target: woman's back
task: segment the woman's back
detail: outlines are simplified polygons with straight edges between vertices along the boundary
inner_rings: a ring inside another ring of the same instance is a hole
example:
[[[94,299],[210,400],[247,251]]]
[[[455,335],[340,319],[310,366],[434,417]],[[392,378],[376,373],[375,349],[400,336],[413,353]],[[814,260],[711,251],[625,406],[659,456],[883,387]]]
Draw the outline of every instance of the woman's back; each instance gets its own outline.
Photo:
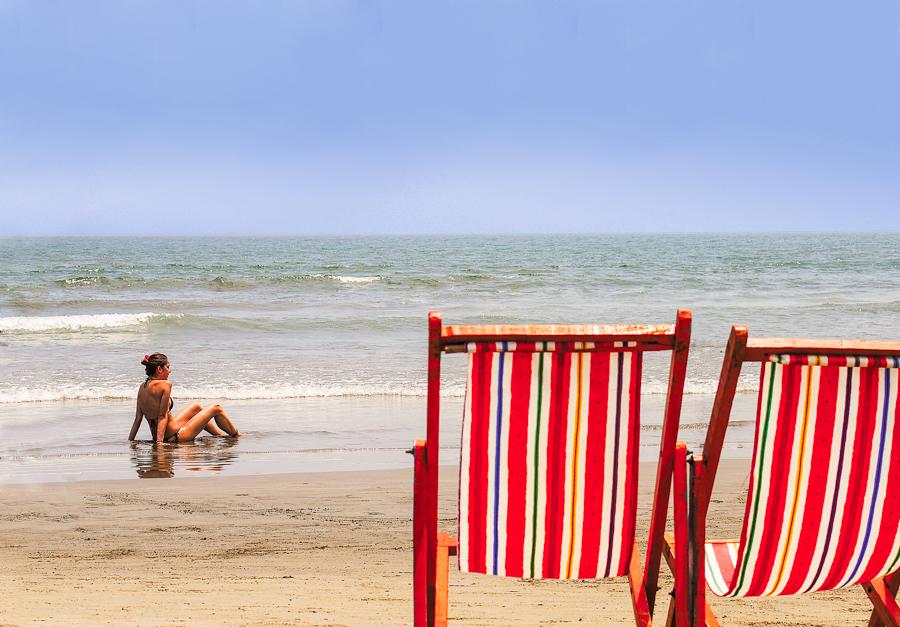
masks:
[[[145,418],[149,421],[154,422],[164,415],[173,408],[174,402],[170,396],[172,384],[166,380],[160,380],[148,378],[139,388],[137,396],[139,406]],[[168,399],[168,407],[164,405],[166,396]]]

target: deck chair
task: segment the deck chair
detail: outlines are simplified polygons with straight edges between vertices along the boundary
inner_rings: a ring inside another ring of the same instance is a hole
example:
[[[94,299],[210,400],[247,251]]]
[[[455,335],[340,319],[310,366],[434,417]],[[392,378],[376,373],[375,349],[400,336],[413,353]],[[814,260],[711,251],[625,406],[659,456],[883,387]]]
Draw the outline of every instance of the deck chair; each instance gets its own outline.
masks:
[[[418,625],[447,624],[449,555],[457,555],[460,571],[520,578],[585,579],[628,576],[637,625],[651,625],[669,496],[691,328],[691,312],[679,311],[674,325],[631,325],[443,326],[439,312],[429,313],[427,439],[414,443],[414,622]],[[636,512],[642,354],[649,351],[671,351],[668,393],[664,411],[661,445],[647,555],[643,571],[634,541]],[[439,446],[440,370],[443,353],[467,353],[468,371],[462,433],[457,537],[437,531]]]
[[[874,606],[869,625],[898,625],[900,613],[895,597],[900,580],[895,572],[900,566],[900,419],[897,400],[900,368],[900,342],[749,339],[746,327],[732,328],[702,455],[688,455],[683,443],[676,446],[675,488],[676,534],[667,538],[666,560],[689,570],[688,586],[679,592],[689,599],[678,624],[719,625],[706,599],[706,588],[723,597],[785,596],[862,585]],[[706,540],[705,527],[711,493],[741,368],[744,362],[761,362],[754,449],[741,538],[733,541]]]

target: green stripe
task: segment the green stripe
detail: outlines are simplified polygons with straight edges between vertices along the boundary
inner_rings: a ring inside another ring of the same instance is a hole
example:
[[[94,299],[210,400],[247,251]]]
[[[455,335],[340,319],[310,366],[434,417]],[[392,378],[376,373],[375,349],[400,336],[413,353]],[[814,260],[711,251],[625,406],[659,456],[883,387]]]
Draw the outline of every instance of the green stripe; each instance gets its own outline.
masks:
[[[715,575],[716,586],[720,592],[727,592],[727,583],[724,582],[724,578],[719,569],[713,563],[704,547],[704,557],[707,567],[707,571]]]
[[[775,374],[776,368],[774,363],[771,368],[765,420],[763,427],[762,438],[760,446],[758,450],[758,467],[756,471],[756,487],[748,541],[745,547],[738,583],[734,588],[734,592],[738,590],[743,586],[748,564],[750,560],[747,558],[753,543],[756,530],[756,525],[759,507],[759,501],[763,483],[762,478],[765,445],[766,445],[771,414],[773,395]]]
[[[898,562],[900,562],[900,551],[899,549],[897,554],[891,563],[891,564],[886,574],[890,574],[896,570],[898,566]]]
[[[544,360],[545,352],[539,353],[539,361],[537,391],[536,423],[535,430],[534,465],[533,498],[532,531],[532,541],[530,565],[530,577],[535,578],[536,540],[536,534],[538,510],[539,468],[539,443],[542,400],[542,387]]]

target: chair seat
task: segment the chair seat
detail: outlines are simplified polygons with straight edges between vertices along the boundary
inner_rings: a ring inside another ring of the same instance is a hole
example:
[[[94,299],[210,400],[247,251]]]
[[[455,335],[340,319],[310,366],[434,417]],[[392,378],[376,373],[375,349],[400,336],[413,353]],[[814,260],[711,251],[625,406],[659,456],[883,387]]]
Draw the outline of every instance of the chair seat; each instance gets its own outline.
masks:
[[[705,543],[705,575],[708,586],[712,592],[718,596],[724,596],[728,594],[733,577],[737,560],[739,541],[714,541]]]

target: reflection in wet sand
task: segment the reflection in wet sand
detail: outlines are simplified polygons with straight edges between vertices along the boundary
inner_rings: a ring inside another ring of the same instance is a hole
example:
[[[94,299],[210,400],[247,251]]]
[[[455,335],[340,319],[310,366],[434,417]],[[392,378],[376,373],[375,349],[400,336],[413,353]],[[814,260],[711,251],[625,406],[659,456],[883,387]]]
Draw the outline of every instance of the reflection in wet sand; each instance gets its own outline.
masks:
[[[217,473],[237,461],[237,451],[232,449],[239,442],[238,438],[222,437],[204,437],[193,442],[176,444],[155,444],[149,441],[136,441],[131,443],[131,459],[139,478],[169,478],[176,476],[176,471],[207,472]]]

